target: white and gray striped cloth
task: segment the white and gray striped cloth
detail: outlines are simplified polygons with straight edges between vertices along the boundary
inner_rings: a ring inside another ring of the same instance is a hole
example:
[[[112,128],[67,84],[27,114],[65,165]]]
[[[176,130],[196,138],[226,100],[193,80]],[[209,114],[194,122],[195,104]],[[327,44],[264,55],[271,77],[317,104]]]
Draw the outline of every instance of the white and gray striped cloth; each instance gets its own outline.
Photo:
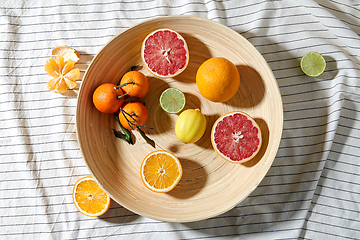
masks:
[[[327,239],[360,239],[360,2],[353,0],[284,1],[214,0],[151,1],[147,0],[32,1],[10,1],[0,0],[0,7],[0,181],[0,239]],[[77,65],[83,75],[93,56],[113,37],[133,25],[155,17],[179,14],[204,17],[221,23],[233,29],[250,41],[264,57],[273,71],[280,89],[284,108],[284,130],[279,150],[272,166],[261,184],[247,199],[225,214],[206,220],[189,223],[170,223],[157,221],[137,215],[115,203],[106,214],[99,218],[88,218],[77,211],[72,201],[72,187],[76,180],[89,174],[80,152],[75,129],[76,91],[69,91],[64,95],[55,94],[47,90],[46,83],[49,79],[44,70],[44,62],[49,58],[52,47],[68,45],[78,50],[82,58]],[[322,54],[327,62],[326,71],[320,77],[311,78],[304,75],[299,66],[300,57],[311,50]]]

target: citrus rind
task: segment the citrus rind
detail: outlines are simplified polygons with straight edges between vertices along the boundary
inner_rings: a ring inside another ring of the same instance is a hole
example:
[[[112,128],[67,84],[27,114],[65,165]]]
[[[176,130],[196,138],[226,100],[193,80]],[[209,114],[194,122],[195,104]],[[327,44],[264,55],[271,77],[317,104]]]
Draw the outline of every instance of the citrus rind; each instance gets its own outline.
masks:
[[[80,59],[80,55],[78,51],[65,45],[66,46],[59,46],[52,49],[52,55],[59,56],[63,57],[65,61],[68,61],[70,59],[74,61],[75,63],[79,61]]]
[[[316,52],[308,52],[301,58],[300,62],[300,66],[303,72],[307,75],[311,77],[316,77],[322,74],[325,70],[326,66],[326,62],[324,58],[320,53]]]
[[[183,172],[181,164],[178,158],[173,154],[167,151],[163,150],[158,150],[150,153],[145,157],[141,165],[140,171],[141,179],[145,186],[150,190],[157,193],[165,193],[170,191],[175,188],[175,187],[179,182],[182,176]],[[148,181],[146,181],[144,174],[144,168],[147,163],[147,160],[152,156],[157,154],[165,154],[169,156],[174,160],[177,165],[179,170],[179,174],[177,177],[169,187],[160,189],[158,188],[156,188],[148,183]]]
[[[158,29],[152,32],[146,36],[142,44],[141,49],[141,54],[142,60],[146,68],[149,72],[157,77],[162,78],[169,78],[174,77],[178,75],[184,71],[187,67],[189,62],[189,52],[187,44],[184,38],[177,32],[171,29],[163,28],[162,29]],[[144,56],[144,51],[146,46],[146,42],[149,37],[160,31],[169,31],[176,34],[178,39],[180,39],[183,43],[184,44],[184,48],[186,51],[186,60],[185,65],[176,72],[174,74],[170,74],[164,75],[159,74],[151,69],[152,68],[148,66],[149,64],[146,60]]]
[[[179,113],[184,107],[186,103],[186,101],[184,93],[178,89],[174,88],[169,88],[165,90],[164,90],[161,95],[159,99],[160,105],[163,110],[168,113],[172,114]]]
[[[245,113],[240,111],[232,111],[234,112],[230,112],[223,115],[216,120],[212,128],[211,135],[211,142],[214,149],[217,154],[224,159],[232,163],[243,163],[248,161],[254,158],[258,153],[261,148],[262,144],[262,137],[261,130],[257,123],[256,122],[252,117]],[[257,150],[249,157],[247,158],[245,158],[239,161],[235,161],[226,156],[218,150],[215,143],[214,138],[215,129],[218,123],[224,119],[224,118],[229,116],[232,115],[236,114],[239,113],[247,117],[253,124],[258,130],[258,135],[260,142],[259,142]]]
[[[106,204],[105,204],[103,209],[100,211],[94,214],[92,214],[82,209],[77,200],[76,199],[76,191],[79,184],[85,181],[93,181],[97,184],[93,177],[91,176],[88,176],[81,178],[74,184],[72,197],[73,199],[74,204],[78,210],[79,211],[83,214],[90,217],[97,217],[103,215],[109,208],[111,204],[112,200],[104,191],[104,194],[106,194]]]

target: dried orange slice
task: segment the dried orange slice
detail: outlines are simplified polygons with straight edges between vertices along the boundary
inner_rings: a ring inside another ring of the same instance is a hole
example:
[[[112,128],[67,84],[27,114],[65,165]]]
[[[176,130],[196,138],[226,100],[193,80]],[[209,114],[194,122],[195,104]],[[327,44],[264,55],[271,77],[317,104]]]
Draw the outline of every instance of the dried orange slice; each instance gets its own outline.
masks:
[[[78,180],[75,184],[73,188],[73,192],[72,197],[73,197],[73,201],[77,209],[86,216],[95,217],[99,216],[103,214],[108,210],[110,206],[112,201],[110,197],[103,191],[94,179],[90,176],[86,176]]]
[[[69,60],[70,59],[74,61],[75,63],[79,61],[80,59],[80,54],[75,49],[71,48],[66,45],[64,46],[59,46],[53,49],[52,51],[52,55],[59,56],[63,57],[65,61],[65,62]]]
[[[59,56],[55,56],[47,60],[44,67],[46,72],[53,78],[47,84],[47,88],[51,91],[58,93],[65,93],[68,88],[72,89],[76,87],[75,81],[79,79],[80,75],[80,69],[73,69],[75,62],[72,60],[65,61],[63,57]]]
[[[180,180],[182,176],[182,167],[180,162],[177,157],[173,154],[167,151],[162,150],[158,150],[150,153],[145,158],[142,163],[140,172],[142,180],[146,187],[151,190],[158,193],[168,192],[172,190],[176,186]]]

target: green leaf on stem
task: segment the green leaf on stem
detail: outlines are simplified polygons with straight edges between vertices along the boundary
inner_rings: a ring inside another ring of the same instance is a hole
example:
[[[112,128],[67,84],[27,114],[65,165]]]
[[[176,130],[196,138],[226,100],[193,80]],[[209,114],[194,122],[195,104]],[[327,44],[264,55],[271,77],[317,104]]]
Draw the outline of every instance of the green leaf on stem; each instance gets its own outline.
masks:
[[[151,146],[155,148],[155,142],[145,134],[146,133],[142,131],[139,126],[136,126],[141,135],[146,141],[147,143],[151,145]]]
[[[134,65],[136,66],[132,66],[130,69],[130,71],[132,71],[136,70],[139,66],[140,65]]]
[[[130,131],[121,125],[119,118],[117,114],[114,114],[114,116],[120,127],[122,131],[123,132],[117,131],[113,129],[114,133],[114,134],[116,137],[124,140],[130,144],[133,145],[134,143],[133,139],[132,139]]]
[[[141,129],[141,127],[152,129],[155,129],[153,128],[141,125],[135,124],[136,120],[133,116],[128,113],[121,108],[120,109],[120,113],[123,114],[123,115],[131,128],[133,129],[137,129],[140,133],[143,138],[144,138],[146,142],[155,148],[155,142],[146,135]]]

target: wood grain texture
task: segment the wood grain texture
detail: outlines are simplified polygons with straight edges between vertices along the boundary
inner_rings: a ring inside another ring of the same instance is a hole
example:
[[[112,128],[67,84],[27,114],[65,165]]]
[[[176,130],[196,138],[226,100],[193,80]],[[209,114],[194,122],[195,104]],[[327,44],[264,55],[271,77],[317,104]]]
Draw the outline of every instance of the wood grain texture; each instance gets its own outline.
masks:
[[[233,208],[249,195],[259,184],[271,166],[279,147],[283,126],[283,113],[282,102],[278,86],[273,74],[267,63],[255,48],[239,34],[227,27],[211,20],[192,16],[169,16],[152,19],[134,26],[115,37],[98,53],[89,66],[84,76],[79,93],[76,115],[77,136],[85,162],[90,172],[111,198],[126,208],[141,215],[158,220],[174,222],[186,222],[200,220],[216,216]],[[133,131],[136,145],[130,145],[114,136],[112,128],[119,129],[112,115],[108,115],[98,112],[93,105],[91,98],[96,87],[107,82],[118,84],[122,75],[134,65],[140,65],[140,70],[149,77],[150,89],[144,98],[149,115],[146,125],[156,130],[144,130],[156,143],[156,149],[147,144],[137,131]],[[261,150],[255,158],[243,164],[229,163],[216,154],[211,145],[210,134],[213,123],[223,114],[236,110],[244,111],[254,118],[262,130],[263,142]],[[142,64],[140,50],[142,42],[149,33],[160,28],[170,28],[180,33],[186,40],[189,48],[190,60],[188,67],[184,72],[173,78],[162,79],[152,76]],[[198,68],[207,58],[222,56],[233,62],[239,70],[241,81],[239,90],[232,99],[224,103],[213,103],[202,97],[196,86],[195,77]],[[168,87],[178,88],[184,92],[187,102],[185,108],[200,108],[207,120],[207,128],[203,137],[194,144],[184,144],[177,139],[174,130],[177,115],[164,113],[159,104],[160,93]],[[154,193],[147,189],[141,181],[140,172],[141,162],[148,153],[160,149],[169,150],[178,157],[183,167],[183,177],[177,186],[169,193]]]

